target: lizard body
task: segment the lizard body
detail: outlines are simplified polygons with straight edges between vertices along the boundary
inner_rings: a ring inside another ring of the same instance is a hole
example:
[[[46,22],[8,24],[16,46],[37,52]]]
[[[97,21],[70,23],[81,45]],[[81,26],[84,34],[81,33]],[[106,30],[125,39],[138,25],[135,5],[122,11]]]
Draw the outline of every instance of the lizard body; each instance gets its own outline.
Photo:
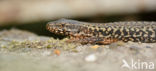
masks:
[[[72,41],[78,41],[82,43],[105,44],[109,44],[118,41],[125,41],[123,42],[131,41],[136,42],[151,43],[156,42],[156,22],[149,22],[139,21],[121,22],[103,23],[94,23],[82,22],[74,20],[65,19],[61,19],[53,22],[49,22],[46,26],[49,31],[54,33],[57,34],[68,36],[69,36]]]

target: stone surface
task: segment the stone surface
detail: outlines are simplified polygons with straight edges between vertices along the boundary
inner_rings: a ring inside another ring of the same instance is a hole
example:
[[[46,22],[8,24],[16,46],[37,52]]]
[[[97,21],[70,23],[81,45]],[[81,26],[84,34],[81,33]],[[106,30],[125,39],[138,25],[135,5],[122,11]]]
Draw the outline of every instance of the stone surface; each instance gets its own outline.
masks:
[[[57,39],[53,39],[53,37],[40,36],[30,32],[17,29],[13,29],[9,30],[4,30],[0,31],[0,71],[44,71],[42,70],[49,71],[65,71],[63,70],[70,71],[120,71],[147,71],[147,70],[151,71],[155,71],[156,67],[153,69],[149,70],[149,68],[147,69],[141,69],[141,67],[137,66],[138,65],[144,62],[145,62],[149,65],[151,65],[150,62],[156,64],[156,43],[145,43],[127,42],[129,43],[119,42],[114,43],[111,45],[98,45],[98,48],[95,49],[91,48],[96,46],[94,45],[89,45],[91,44],[83,45],[82,45],[78,43],[70,43],[64,42],[68,39],[59,40]],[[136,62],[136,66],[136,67],[132,69],[132,67],[122,67],[125,61],[130,65],[131,65],[132,61]],[[95,61],[89,62],[84,59],[89,56],[87,55],[92,55],[91,59],[96,57],[97,58],[93,60]],[[59,55],[55,53],[55,49],[59,51]]]

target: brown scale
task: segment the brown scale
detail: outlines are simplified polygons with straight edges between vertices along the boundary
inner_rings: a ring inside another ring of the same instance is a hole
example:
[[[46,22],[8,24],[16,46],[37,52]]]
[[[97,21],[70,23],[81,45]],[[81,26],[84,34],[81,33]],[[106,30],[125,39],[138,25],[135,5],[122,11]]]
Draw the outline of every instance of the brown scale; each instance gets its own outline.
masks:
[[[156,22],[123,22],[105,23],[101,24],[95,23],[91,23],[81,22],[73,20],[62,19],[60,20],[48,23],[47,25],[47,29],[52,32],[57,34],[61,34],[62,30],[59,29],[64,29],[62,34],[64,34],[70,37],[69,43],[70,42],[79,42],[83,44],[91,43],[92,44],[110,44],[117,41],[122,41],[126,42],[129,41],[138,42],[142,42],[151,43],[156,42],[156,26]],[[67,24],[68,26],[68,27],[66,26]],[[74,31],[75,30],[77,31]],[[59,32],[56,32],[57,31]],[[69,34],[66,34],[67,33]]]

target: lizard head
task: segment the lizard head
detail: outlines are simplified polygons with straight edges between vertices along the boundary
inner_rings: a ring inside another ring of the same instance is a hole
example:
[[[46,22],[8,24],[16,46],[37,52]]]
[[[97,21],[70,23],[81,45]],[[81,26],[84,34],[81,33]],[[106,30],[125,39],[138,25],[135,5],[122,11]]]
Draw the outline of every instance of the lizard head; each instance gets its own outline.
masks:
[[[80,27],[81,29],[80,24],[80,22],[73,20],[63,19],[59,19],[59,20],[51,22],[49,22],[46,26],[49,31],[56,34],[67,35],[68,35],[80,32]]]

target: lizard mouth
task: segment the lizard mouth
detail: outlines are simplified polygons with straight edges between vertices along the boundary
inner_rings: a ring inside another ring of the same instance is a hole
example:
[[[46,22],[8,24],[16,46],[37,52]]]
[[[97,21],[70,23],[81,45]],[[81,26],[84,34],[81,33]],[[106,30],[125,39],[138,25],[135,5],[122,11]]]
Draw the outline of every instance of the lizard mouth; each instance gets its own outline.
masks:
[[[56,34],[65,35],[65,32],[61,29],[54,28],[50,28],[49,31]]]
[[[55,34],[58,34],[65,35],[64,30],[62,29],[51,27],[50,28],[48,23],[46,26],[48,28],[46,29]]]

